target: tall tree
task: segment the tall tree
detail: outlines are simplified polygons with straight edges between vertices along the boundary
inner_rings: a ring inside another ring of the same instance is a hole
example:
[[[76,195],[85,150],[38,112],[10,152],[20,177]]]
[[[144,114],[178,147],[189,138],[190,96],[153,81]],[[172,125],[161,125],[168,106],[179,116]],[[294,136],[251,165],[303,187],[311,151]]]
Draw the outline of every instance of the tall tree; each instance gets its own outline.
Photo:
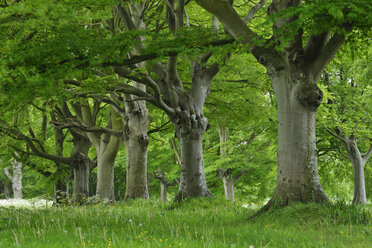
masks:
[[[323,70],[335,55],[345,40],[346,35],[352,27],[366,24],[357,21],[356,13],[369,14],[362,8],[371,9],[367,1],[359,1],[361,5],[342,3],[335,3],[327,1],[273,0],[267,9],[268,16],[272,19],[272,34],[269,39],[253,31],[247,24],[255,12],[254,8],[244,17],[240,16],[232,5],[233,1],[221,0],[197,0],[198,4],[211,13],[216,16],[233,37],[249,48],[252,53],[256,58],[266,69],[277,99],[278,117],[278,180],[276,190],[267,207],[271,206],[275,201],[279,201],[283,206],[294,202],[308,202],[312,201],[321,202],[328,201],[319,181],[315,137],[315,114],[322,100],[322,93],[317,85],[318,80]],[[260,6],[267,1],[259,1]]]

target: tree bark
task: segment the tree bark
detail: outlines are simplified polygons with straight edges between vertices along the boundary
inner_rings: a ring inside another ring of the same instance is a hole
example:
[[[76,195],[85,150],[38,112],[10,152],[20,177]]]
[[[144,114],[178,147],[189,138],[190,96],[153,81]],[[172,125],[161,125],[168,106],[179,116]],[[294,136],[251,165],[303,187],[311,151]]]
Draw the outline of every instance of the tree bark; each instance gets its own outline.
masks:
[[[160,191],[161,195],[161,201],[165,203],[167,202],[167,193],[168,185],[164,183],[161,182],[161,193]]]
[[[5,179],[3,183],[4,185],[4,195],[5,199],[9,199],[12,198],[12,184],[10,180]]]
[[[187,111],[183,111],[182,116],[175,125],[177,137],[178,137],[179,141],[181,156],[181,172],[179,190],[175,200],[179,202],[186,198],[193,197],[212,197],[212,194],[207,187],[205,174],[202,150],[202,136],[206,130],[208,121],[204,116],[197,118],[188,114]]]
[[[73,190],[72,203],[84,203],[89,195],[89,170],[91,162],[88,155],[90,147],[92,145],[88,138],[81,135],[73,135],[74,150],[72,156],[74,161],[73,161],[74,185]]]
[[[234,192],[234,181],[232,175],[232,171],[230,170],[224,170],[222,169],[218,171],[219,175],[223,182],[225,195],[225,199],[228,200],[235,201]],[[226,143],[228,139],[229,131],[228,127],[220,126],[217,127],[217,128],[220,140],[220,158],[225,160],[228,156],[228,151]]]
[[[365,204],[367,203],[365,185],[364,169],[364,165],[362,162],[361,157],[359,158],[355,158],[351,160],[353,166],[354,180],[354,191],[353,204]]]
[[[222,178],[224,186],[225,198],[227,200],[232,200],[230,201],[235,202],[234,191],[234,181],[232,177],[232,175],[228,175],[230,176],[222,177]]]
[[[271,79],[274,90],[277,97],[278,119],[278,178],[277,187],[273,199],[278,200],[280,204],[287,205],[295,201],[308,202],[313,201],[322,202],[327,200],[319,181],[318,174],[315,133],[315,121],[316,109],[320,104],[322,97],[321,91],[317,88],[316,83],[307,78],[303,72],[293,71],[286,69],[271,75]]]
[[[109,199],[107,200],[114,200],[114,163],[121,143],[120,138],[104,134],[100,141],[100,146],[96,147],[97,155],[97,184],[96,195],[101,200]],[[112,129],[117,130],[121,130],[122,124],[120,117],[112,107],[110,110],[112,126]]]
[[[5,168],[4,171],[6,175],[9,179],[11,181],[13,193],[13,198],[16,199],[22,199],[23,195],[22,190],[23,189],[22,182],[22,163],[15,160],[13,160],[12,163],[12,173],[10,173],[9,168]]]
[[[147,133],[148,128],[151,122],[151,117],[149,116],[145,101],[137,101],[133,102],[133,96],[126,95],[125,99],[129,101],[125,103],[125,107],[124,128],[125,132],[124,137],[124,142],[126,150],[126,190],[124,200],[139,198],[145,199],[149,198],[147,171],[147,156],[149,140]],[[136,83],[135,86],[145,91],[145,87]]]
[[[13,177],[12,181],[13,193],[13,198],[16,199],[21,199],[23,198],[23,194],[22,189],[23,191],[22,180],[22,163],[21,163],[17,161],[13,161]]]
[[[69,201],[68,182],[68,180],[66,183],[66,180],[58,179],[54,184],[54,199],[55,203],[60,204],[65,203]]]

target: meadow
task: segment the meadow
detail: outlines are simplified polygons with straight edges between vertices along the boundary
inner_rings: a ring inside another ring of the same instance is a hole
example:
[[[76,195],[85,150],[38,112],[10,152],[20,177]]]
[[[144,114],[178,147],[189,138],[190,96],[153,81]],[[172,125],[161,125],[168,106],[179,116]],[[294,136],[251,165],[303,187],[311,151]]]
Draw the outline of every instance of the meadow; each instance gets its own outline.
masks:
[[[359,248],[372,246],[372,216],[371,205],[363,206],[349,205],[339,202],[332,205],[312,204],[297,204],[283,208],[271,210],[251,220],[248,219],[259,209],[242,207],[242,203],[234,203],[219,199],[190,199],[180,204],[176,203],[165,204],[154,200],[136,200],[125,203],[105,204],[100,204],[88,206],[67,206],[36,208],[0,208],[0,247],[20,247],[24,248],[59,247],[163,247],[171,248],[178,247],[291,247],[325,247],[329,248],[354,247]]]

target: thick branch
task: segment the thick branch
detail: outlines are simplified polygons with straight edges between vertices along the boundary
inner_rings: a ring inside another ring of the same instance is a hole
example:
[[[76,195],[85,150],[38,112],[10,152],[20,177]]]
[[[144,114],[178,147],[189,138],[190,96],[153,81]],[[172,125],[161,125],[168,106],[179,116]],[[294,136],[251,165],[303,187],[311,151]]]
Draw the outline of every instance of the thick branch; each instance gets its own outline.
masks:
[[[104,133],[120,137],[122,136],[122,132],[120,131],[116,131],[112,129],[108,128],[100,127],[94,127],[96,126],[91,127],[85,126],[81,124],[76,122],[64,123],[54,122],[52,121],[49,123],[61,129],[72,128],[77,128],[85,132],[100,133]]]
[[[261,64],[265,65],[273,64],[274,66],[282,64],[282,60],[278,53],[274,48],[270,47],[267,48],[262,46],[258,46],[256,42],[261,41],[267,42],[268,41],[259,36],[248,27],[240,16],[235,10],[229,1],[223,0],[205,1],[207,0],[197,0],[198,4],[218,18],[231,35],[240,42],[245,45],[249,45],[252,53]]]
[[[345,39],[345,35],[341,34],[335,34],[327,43],[319,53],[319,54],[313,63],[312,62],[311,68],[313,75],[314,82],[315,81],[317,81],[323,71],[336,54],[339,49],[343,43]]]
[[[362,158],[365,165],[371,155],[372,153],[372,144],[370,144],[370,146],[367,152],[363,154],[362,153]]]
[[[29,147],[30,147],[34,154],[32,154],[55,162],[71,165],[73,161],[72,160],[71,158],[67,158],[50,154],[45,152],[40,151],[35,145],[31,139],[23,134],[19,131],[7,125],[4,125],[5,121],[0,120],[0,131],[6,133],[8,133],[13,135],[18,139],[25,141]]]

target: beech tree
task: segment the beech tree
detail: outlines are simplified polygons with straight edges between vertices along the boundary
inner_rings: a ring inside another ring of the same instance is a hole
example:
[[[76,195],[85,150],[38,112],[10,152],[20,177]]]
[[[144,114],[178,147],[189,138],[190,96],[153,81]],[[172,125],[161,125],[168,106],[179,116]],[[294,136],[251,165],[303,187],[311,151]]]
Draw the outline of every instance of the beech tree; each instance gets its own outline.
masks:
[[[208,189],[206,183],[202,153],[202,136],[207,129],[208,122],[203,113],[204,102],[209,92],[209,86],[213,78],[218,71],[218,63],[210,65],[206,64],[213,54],[207,53],[199,59],[189,59],[192,77],[191,88],[187,91],[178,71],[179,63],[177,53],[173,54],[168,59],[166,66],[158,62],[151,66],[148,72],[155,75],[149,75],[145,73],[138,73],[125,67],[115,68],[116,73],[122,77],[129,79],[147,86],[152,89],[153,94],[149,94],[141,90],[135,90],[133,89],[129,92],[148,101],[163,110],[168,116],[175,127],[176,136],[179,140],[181,159],[181,174],[179,192],[176,198],[179,201],[185,198],[190,197],[203,196],[207,197],[212,195]],[[177,33],[184,27],[185,7],[185,1],[177,1],[177,7],[174,0],[168,3],[166,9],[168,28],[177,40]],[[133,10],[135,6],[128,7],[124,5],[117,6],[122,21],[129,30],[141,29],[144,26],[137,27],[132,18],[136,14]],[[141,44],[136,47],[139,52],[145,51],[145,44]],[[147,4],[141,1],[140,7],[144,8]]]
[[[356,204],[365,204],[367,200],[366,193],[365,178],[364,174],[366,165],[372,152],[372,141],[371,143],[372,131],[371,126],[372,120],[370,116],[371,108],[371,89],[369,83],[369,79],[371,71],[369,68],[371,49],[367,47],[367,53],[358,53],[358,59],[350,60],[350,51],[346,48],[327,69],[323,77],[326,95],[326,102],[321,108],[320,113],[319,122],[327,132],[336,138],[336,144],[335,150],[344,158],[352,164],[353,170],[354,195],[352,203]]]
[[[343,136],[342,134],[337,134],[328,129],[328,132],[333,136],[340,140],[345,147],[347,152],[347,155],[342,151],[340,146],[339,151],[341,155],[351,161],[353,167],[354,181],[354,191],[353,204],[366,204],[367,201],[366,194],[365,184],[364,169],[367,162],[372,153],[372,143],[371,143],[367,152],[363,153],[360,152],[356,138],[354,135],[350,135],[348,138]]]
[[[12,161],[11,162],[12,167],[11,170],[7,167],[4,168],[4,172],[12,184],[13,194],[13,198],[16,199],[22,199],[23,194],[22,193],[22,188],[23,190],[22,183],[22,163],[16,160],[17,154],[14,154],[14,157]]]
[[[56,132],[57,136],[55,137],[56,145],[56,150],[61,150],[57,154],[53,154],[46,149],[41,141],[37,139],[33,130],[30,126],[27,133],[22,132],[20,128],[14,125],[9,125],[5,120],[0,120],[0,132],[9,136],[16,140],[20,140],[24,142],[31,151],[14,147],[18,153],[28,155],[37,156],[54,162],[57,164],[65,164],[70,166],[74,171],[74,186],[72,202],[77,203],[84,202],[88,196],[87,183],[87,177],[85,173],[86,169],[84,169],[93,167],[95,163],[89,159],[88,152],[91,146],[90,141],[75,133],[74,134],[73,142],[74,148],[70,157],[63,156],[63,146],[64,134],[61,135],[59,132]],[[58,195],[56,201],[60,200]]]
[[[266,69],[277,99],[278,117],[278,183],[274,194],[267,207],[271,206],[275,201],[279,201],[283,206],[294,202],[307,202],[311,201],[320,202],[328,201],[319,181],[315,137],[315,114],[322,100],[322,93],[317,85],[318,80],[324,69],[332,59],[344,42],[347,35],[353,27],[366,26],[361,21],[361,15],[366,16],[370,7],[367,1],[358,1],[358,5],[354,3],[325,1],[273,0],[267,8],[267,13],[272,21],[272,35],[268,39],[254,31],[248,24],[252,19],[251,11],[242,18],[233,6],[233,1],[221,0],[197,0],[198,4],[211,13],[216,16],[233,37],[247,47],[256,58]],[[267,1],[263,0],[258,3],[257,7],[264,6]]]

